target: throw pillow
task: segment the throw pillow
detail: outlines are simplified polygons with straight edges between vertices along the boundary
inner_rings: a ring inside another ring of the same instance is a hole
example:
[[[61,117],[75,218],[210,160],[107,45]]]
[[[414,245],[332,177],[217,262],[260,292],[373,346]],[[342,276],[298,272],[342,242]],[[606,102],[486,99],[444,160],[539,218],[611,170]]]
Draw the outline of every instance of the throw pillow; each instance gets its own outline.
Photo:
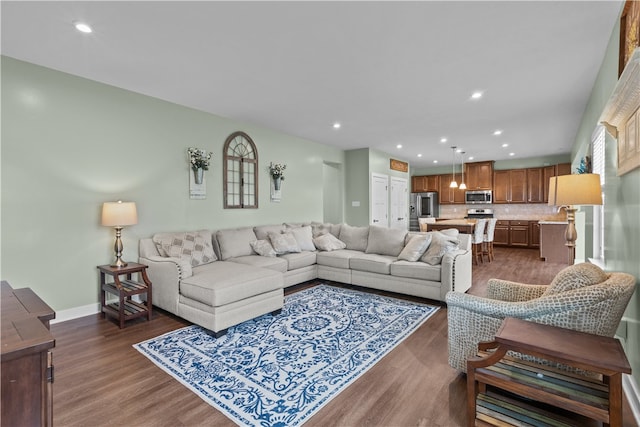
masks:
[[[581,263],[575,265],[569,266],[560,271],[555,277],[544,294],[545,296],[573,290],[607,281],[608,274],[594,264],[586,263]]]
[[[277,254],[293,253],[297,253],[302,252],[294,236],[289,232],[279,234],[271,232],[269,234],[269,239],[274,249]]]
[[[330,251],[342,249],[346,247],[345,243],[341,241],[330,233],[327,233],[313,238],[313,242],[316,247],[320,250],[325,251]]]
[[[262,256],[271,257],[275,257],[277,254],[269,240],[261,239],[250,243],[252,247],[255,252]]]
[[[251,246],[251,242],[258,240],[252,227],[242,227],[244,228],[221,230],[217,231],[216,237],[220,250],[222,260],[226,260],[232,258],[251,255],[255,254]]]
[[[301,250],[302,251],[315,251],[316,248],[313,242],[312,230],[311,226],[304,226],[302,227],[292,228],[288,231],[293,235]]]
[[[161,233],[153,236],[153,240],[156,244],[160,253],[164,256],[181,259],[188,261],[191,266],[196,266],[210,263],[217,260],[211,241],[211,232],[206,230],[178,233]]]
[[[434,231],[432,235],[432,239],[431,243],[421,259],[421,261],[431,265],[437,265],[441,263],[443,256],[447,253],[458,249],[459,245],[459,241],[457,236],[452,236],[453,233],[445,233],[438,231]]]
[[[359,227],[351,226],[347,224],[343,224],[340,230],[339,239],[346,244],[346,248],[353,250],[365,251],[367,247],[368,242],[369,226]]]
[[[369,231],[366,250],[365,253],[372,254],[376,254],[394,256],[398,256],[404,246],[404,240],[408,230],[397,229],[372,225],[369,227]]]
[[[315,222],[311,223],[313,238],[323,234],[330,233],[334,235],[335,237],[339,237],[341,226],[341,224],[323,223]]]
[[[413,236],[409,242],[404,248],[398,256],[398,260],[404,260],[414,262],[418,261],[430,245],[432,239],[432,235],[430,232],[429,234],[417,235]]]
[[[285,226],[282,224],[278,224],[274,225],[270,225],[258,226],[254,227],[254,231],[256,236],[258,240],[266,240],[269,238],[267,234],[271,232],[276,233],[281,233],[285,231]]]

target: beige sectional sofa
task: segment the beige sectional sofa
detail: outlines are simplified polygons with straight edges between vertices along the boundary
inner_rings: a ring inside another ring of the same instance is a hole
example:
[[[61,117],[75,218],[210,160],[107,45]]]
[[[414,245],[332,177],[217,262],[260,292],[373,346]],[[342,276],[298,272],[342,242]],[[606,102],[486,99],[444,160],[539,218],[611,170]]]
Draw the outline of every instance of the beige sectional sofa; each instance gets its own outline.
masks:
[[[345,224],[284,224],[211,231],[203,230],[191,232],[161,233],[139,241],[139,261],[149,266],[148,274],[153,284],[153,300],[155,305],[221,335],[229,327],[264,314],[278,312],[284,305],[284,288],[316,278],[443,301],[448,291],[466,292],[471,285],[471,236],[454,231],[419,233],[376,226],[356,227]]]

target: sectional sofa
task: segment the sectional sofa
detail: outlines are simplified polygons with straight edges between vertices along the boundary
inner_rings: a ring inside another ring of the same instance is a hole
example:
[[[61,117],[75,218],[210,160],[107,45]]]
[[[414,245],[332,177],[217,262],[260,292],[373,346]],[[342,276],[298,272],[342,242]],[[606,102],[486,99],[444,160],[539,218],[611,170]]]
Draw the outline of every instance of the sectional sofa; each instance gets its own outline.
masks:
[[[443,301],[448,291],[466,292],[471,285],[471,237],[456,230],[422,233],[376,226],[356,227],[345,224],[310,223],[306,224],[281,224],[212,231],[206,230],[157,234],[139,241],[139,262],[148,265],[148,275],[153,284],[154,305],[221,335],[231,326],[267,313],[277,313],[284,305],[284,288],[313,279],[322,279]]]

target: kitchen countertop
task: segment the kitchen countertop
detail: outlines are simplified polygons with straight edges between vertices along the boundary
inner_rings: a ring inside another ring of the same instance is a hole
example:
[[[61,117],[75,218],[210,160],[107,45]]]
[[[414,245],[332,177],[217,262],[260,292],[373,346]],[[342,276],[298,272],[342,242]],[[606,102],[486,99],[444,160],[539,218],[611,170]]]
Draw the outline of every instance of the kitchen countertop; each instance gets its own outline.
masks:
[[[555,224],[566,225],[569,223],[566,221],[555,221],[541,220],[537,222],[542,225],[543,224]]]

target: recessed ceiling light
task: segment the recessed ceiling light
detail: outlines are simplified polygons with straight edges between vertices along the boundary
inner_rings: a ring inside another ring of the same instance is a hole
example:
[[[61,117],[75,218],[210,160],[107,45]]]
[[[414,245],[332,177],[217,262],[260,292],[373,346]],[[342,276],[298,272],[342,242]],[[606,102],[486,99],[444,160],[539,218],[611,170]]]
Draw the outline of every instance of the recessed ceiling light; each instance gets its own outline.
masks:
[[[499,129],[498,129],[494,131],[493,134],[493,135],[497,136],[501,135],[503,131]]]
[[[463,151],[463,150],[459,148],[455,151],[458,153],[462,153]]]
[[[447,142],[447,138],[446,137],[442,137],[440,140],[440,143],[445,143]]]
[[[335,129],[339,129],[341,126],[342,125],[338,122],[336,122],[333,124],[333,128]]]
[[[509,153],[509,156],[514,156],[515,154],[516,153],[513,152]]]
[[[418,158],[422,157],[422,154],[418,154],[417,157],[420,157]]]
[[[84,33],[92,33],[93,30],[92,29],[88,24],[81,22],[74,22],[74,25],[77,30]]]
[[[473,160],[474,158],[475,157],[472,156],[468,157],[468,160]]]
[[[483,92],[481,91],[476,91],[472,93],[471,98],[474,99],[479,99],[483,96]]]
[[[396,148],[397,147],[399,149],[403,148],[402,147],[402,144],[397,144]]]
[[[503,145],[502,143],[502,147],[505,148],[509,146],[509,144],[508,143],[504,143]]]
[[[436,164],[438,163],[438,160],[433,160],[433,163]]]

